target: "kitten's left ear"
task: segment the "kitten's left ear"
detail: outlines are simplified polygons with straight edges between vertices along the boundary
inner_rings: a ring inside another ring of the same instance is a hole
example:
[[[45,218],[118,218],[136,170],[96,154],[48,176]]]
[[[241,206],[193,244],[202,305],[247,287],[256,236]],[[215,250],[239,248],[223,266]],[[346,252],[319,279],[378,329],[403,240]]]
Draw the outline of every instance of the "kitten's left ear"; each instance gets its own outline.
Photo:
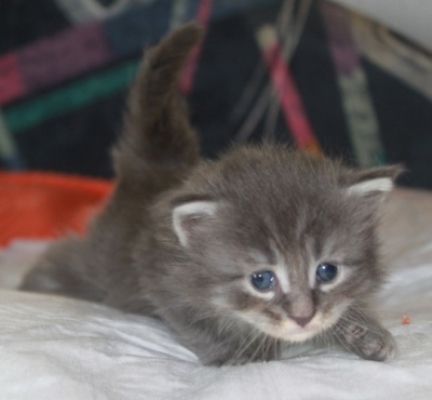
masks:
[[[172,213],[172,223],[173,229],[181,245],[186,248],[189,247],[191,241],[206,234],[209,230],[211,224],[214,219],[217,209],[217,204],[215,201],[199,199],[193,199],[181,203],[174,206]]]
[[[394,186],[394,182],[396,178],[403,170],[402,166],[395,165],[397,166],[389,166],[373,168],[366,170],[356,172],[350,177],[349,182],[345,183],[344,189],[348,195],[356,196],[362,198],[374,198],[381,199],[385,198],[386,194],[392,190]]]

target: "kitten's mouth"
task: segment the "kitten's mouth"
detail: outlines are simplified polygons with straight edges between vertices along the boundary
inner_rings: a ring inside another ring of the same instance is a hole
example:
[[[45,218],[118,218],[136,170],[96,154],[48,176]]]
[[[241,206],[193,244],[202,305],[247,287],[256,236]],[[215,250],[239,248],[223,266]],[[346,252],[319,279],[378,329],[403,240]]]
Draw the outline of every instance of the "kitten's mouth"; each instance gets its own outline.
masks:
[[[290,319],[287,319],[277,324],[259,323],[254,324],[256,327],[268,335],[280,340],[291,342],[304,342],[322,332],[325,328],[319,318],[313,317],[315,318],[303,327],[299,325],[294,321]]]
[[[236,315],[263,333],[276,339],[288,342],[299,343],[304,342],[317,336],[331,329],[338,321],[350,303],[344,303],[325,312],[318,310],[311,320],[303,326],[300,325],[294,320],[285,315],[278,319],[269,317],[262,313],[253,312],[249,313],[239,313]]]
[[[307,325],[303,327],[297,325],[293,328],[287,330],[286,335],[281,339],[293,342],[302,342],[307,340],[315,336],[321,332],[322,328],[315,326],[312,322]]]
[[[324,314],[318,311],[317,313],[310,322],[303,326],[298,325],[294,320],[287,318],[277,323],[269,323],[261,320],[261,323],[255,320],[255,326],[265,333],[277,339],[289,342],[304,342],[316,336],[332,327],[338,320],[340,316],[340,312],[334,312],[330,314]]]

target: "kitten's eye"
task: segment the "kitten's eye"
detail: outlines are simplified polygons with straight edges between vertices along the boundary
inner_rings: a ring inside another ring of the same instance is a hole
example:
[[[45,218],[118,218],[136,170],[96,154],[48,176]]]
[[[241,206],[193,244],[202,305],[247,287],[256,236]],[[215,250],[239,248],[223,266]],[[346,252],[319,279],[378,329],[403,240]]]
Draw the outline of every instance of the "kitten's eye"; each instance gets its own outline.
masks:
[[[317,267],[316,274],[316,281],[321,282],[328,282],[333,280],[337,277],[338,270],[337,266],[334,265],[329,263],[322,263]]]
[[[272,271],[263,271],[262,272],[258,272],[253,274],[251,277],[251,281],[255,288],[261,291],[264,291],[269,290],[274,287],[275,283],[276,283],[276,279]]]

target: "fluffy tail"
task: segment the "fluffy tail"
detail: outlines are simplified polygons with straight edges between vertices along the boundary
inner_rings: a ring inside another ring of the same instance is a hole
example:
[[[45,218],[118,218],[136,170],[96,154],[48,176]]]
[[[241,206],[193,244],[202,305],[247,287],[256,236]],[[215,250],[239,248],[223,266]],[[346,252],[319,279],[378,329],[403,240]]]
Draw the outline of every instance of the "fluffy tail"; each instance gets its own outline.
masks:
[[[199,160],[199,149],[197,137],[189,122],[187,108],[178,89],[178,78],[184,63],[192,48],[202,38],[203,30],[198,24],[191,23],[176,30],[161,41],[159,45],[147,51],[136,81],[130,93],[127,116],[126,116],[124,132],[114,153],[115,168],[117,175],[117,190],[137,191],[139,187],[145,193],[145,197],[149,198],[168,188],[180,179]]]

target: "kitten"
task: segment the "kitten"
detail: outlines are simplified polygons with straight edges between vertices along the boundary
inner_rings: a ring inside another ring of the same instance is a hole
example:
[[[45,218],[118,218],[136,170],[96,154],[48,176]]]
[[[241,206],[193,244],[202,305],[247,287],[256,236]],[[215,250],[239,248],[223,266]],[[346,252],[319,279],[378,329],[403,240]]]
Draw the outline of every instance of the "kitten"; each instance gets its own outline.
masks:
[[[278,359],[282,343],[302,342],[325,335],[335,338],[347,349],[366,359],[383,360],[393,353],[394,341],[369,309],[368,300],[383,282],[384,272],[379,260],[376,232],[381,203],[393,186],[393,180],[399,172],[399,167],[386,167],[357,171],[330,160],[291,150],[281,145],[237,146],[214,162],[200,160],[196,136],[188,121],[187,110],[177,90],[178,75],[191,49],[202,37],[201,29],[192,23],[176,31],[148,52],[130,96],[123,135],[114,153],[117,179],[115,189],[104,210],[90,225],[86,237],[69,237],[54,244],[25,279],[22,289],[55,293],[96,301],[128,311],[161,317],[172,328],[182,343],[196,353],[203,363],[210,365],[236,364]]]

